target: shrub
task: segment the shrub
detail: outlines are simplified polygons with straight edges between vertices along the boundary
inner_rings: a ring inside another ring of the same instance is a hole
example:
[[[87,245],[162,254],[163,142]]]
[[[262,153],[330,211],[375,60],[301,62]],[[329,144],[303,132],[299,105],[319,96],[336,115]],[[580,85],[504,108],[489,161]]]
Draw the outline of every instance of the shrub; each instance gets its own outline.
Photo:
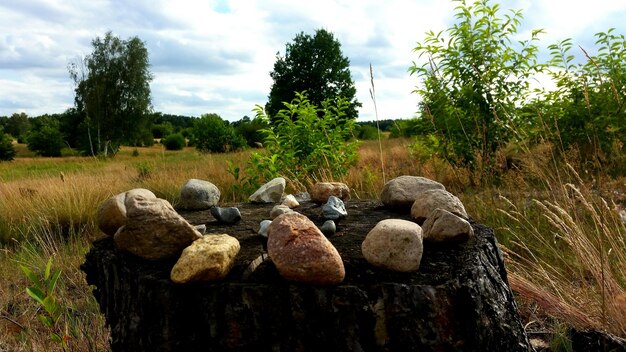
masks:
[[[0,129],[0,160],[5,161],[9,161],[14,159],[16,152],[12,142],[12,139],[10,135],[3,133]]]
[[[60,157],[62,148],[64,147],[64,142],[63,137],[58,128],[58,123],[54,120],[49,120],[39,124],[29,132],[27,139],[28,145],[28,149],[35,152],[36,154],[47,157]]]
[[[237,134],[232,125],[225,121],[218,114],[204,114],[194,122],[192,133],[192,142],[199,151],[208,152],[225,152],[230,150],[234,150],[242,148],[246,145],[246,141],[241,135]]]
[[[272,120],[278,122],[267,129],[263,130],[265,134],[264,143],[268,154],[253,153],[247,169],[247,176],[263,181],[276,176],[280,173],[294,181],[311,181],[318,179],[339,178],[346,175],[350,167],[357,162],[357,142],[353,140],[354,120],[345,118],[345,112],[349,105],[347,101],[339,99],[336,106],[332,106],[330,99],[323,102],[321,109],[311,103],[303,93],[297,93],[295,99],[290,103],[285,103],[285,109],[280,110]],[[256,106],[257,117],[269,122],[270,118],[261,107]]]
[[[171,134],[164,138],[161,142],[165,147],[168,150],[182,150],[185,146],[185,139],[181,133],[174,133],[176,134]]]

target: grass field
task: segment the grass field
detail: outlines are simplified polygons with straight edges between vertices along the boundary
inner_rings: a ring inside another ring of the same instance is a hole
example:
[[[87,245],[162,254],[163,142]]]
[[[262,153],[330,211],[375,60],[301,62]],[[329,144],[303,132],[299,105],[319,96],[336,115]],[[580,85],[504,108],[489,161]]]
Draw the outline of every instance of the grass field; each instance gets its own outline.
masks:
[[[486,180],[468,170],[452,166],[436,158],[418,160],[410,151],[410,139],[385,139],[382,146],[383,172],[378,142],[364,142],[359,149],[359,161],[342,181],[351,186],[355,198],[376,198],[385,182],[399,175],[417,175],[437,180],[462,199],[469,214],[478,221],[494,228],[505,255],[511,285],[518,294],[525,319],[529,329],[548,322],[553,326],[571,326],[604,330],[626,338],[626,259],[625,228],[615,209],[623,199],[626,181],[600,174],[592,175],[577,172],[575,157],[555,162],[548,145],[518,156],[518,167],[502,171],[497,179]],[[94,224],[96,207],[108,197],[132,188],[143,187],[176,205],[180,187],[191,177],[213,182],[222,192],[222,204],[246,200],[248,194],[241,194],[233,176],[228,171],[228,162],[243,167],[252,151],[223,154],[200,154],[193,149],[171,152],[157,145],[150,148],[123,148],[114,159],[101,159],[71,156],[54,159],[31,156],[23,146],[18,146],[18,157],[15,161],[0,163],[0,325],[0,351],[44,351],[58,349],[37,317],[42,311],[25,293],[28,282],[19,268],[20,264],[42,271],[49,258],[53,258],[53,267],[62,271],[56,296],[68,310],[58,324],[69,337],[67,350],[84,351],[106,351],[107,333],[102,317],[79,268],[90,242],[101,235]],[[300,183],[289,182],[289,192],[302,191]]]

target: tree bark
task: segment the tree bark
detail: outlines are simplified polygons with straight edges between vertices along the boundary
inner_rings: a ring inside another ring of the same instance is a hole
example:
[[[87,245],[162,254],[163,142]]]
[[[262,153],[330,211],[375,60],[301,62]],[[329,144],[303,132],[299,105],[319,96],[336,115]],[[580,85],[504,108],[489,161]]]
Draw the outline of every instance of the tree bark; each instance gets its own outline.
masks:
[[[346,278],[341,285],[325,287],[286,282],[279,275],[270,260],[264,260],[253,272],[249,266],[262,252],[262,245],[256,232],[258,223],[266,217],[271,206],[240,204],[243,220],[235,226],[218,225],[207,212],[181,213],[192,223],[207,223],[208,232],[227,233],[239,239],[242,249],[231,272],[224,281],[185,285],[175,285],[168,277],[175,260],[149,262],[118,251],[109,237],[95,242],[82,267],[111,329],[111,350],[116,351],[530,351],[529,346],[506,275],[504,264],[492,231],[483,225],[473,224],[476,235],[469,242],[448,247],[425,246],[421,267],[416,273],[395,273],[371,267],[361,255],[360,246],[366,234],[378,221],[388,218],[408,219],[408,214],[391,213],[376,202],[351,201],[346,203],[349,215],[338,227],[338,233],[330,239],[341,254],[346,270]],[[323,222],[318,205],[304,204],[299,210],[319,225]]]

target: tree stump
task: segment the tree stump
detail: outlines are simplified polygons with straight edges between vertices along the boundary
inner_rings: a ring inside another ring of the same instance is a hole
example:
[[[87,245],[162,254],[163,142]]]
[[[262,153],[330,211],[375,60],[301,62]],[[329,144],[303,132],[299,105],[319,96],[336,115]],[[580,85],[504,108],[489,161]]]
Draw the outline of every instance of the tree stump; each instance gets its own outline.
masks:
[[[336,286],[314,286],[287,282],[281,278],[269,258],[261,262],[263,247],[257,232],[259,221],[267,218],[272,205],[239,204],[243,220],[235,225],[221,225],[214,221],[209,212],[180,212],[192,224],[207,224],[207,233],[226,233],[240,240],[241,250],[229,275],[224,281],[183,285],[174,284],[168,277],[176,260],[148,261],[117,251],[111,237],[95,241],[82,267],[111,329],[111,350],[116,351],[530,351],[529,346],[507,278],[502,257],[491,229],[473,222],[475,236],[466,243],[449,246],[425,246],[420,269],[413,273],[397,273],[371,267],[362,256],[360,246],[365,236],[378,221],[390,218],[409,219],[409,214],[394,213],[375,201],[347,201],[348,218],[339,223],[337,234],[329,238],[342,257],[346,270],[345,282]],[[306,215],[319,226],[323,223],[320,207],[307,202],[296,210]],[[253,262],[260,264],[251,272]]]

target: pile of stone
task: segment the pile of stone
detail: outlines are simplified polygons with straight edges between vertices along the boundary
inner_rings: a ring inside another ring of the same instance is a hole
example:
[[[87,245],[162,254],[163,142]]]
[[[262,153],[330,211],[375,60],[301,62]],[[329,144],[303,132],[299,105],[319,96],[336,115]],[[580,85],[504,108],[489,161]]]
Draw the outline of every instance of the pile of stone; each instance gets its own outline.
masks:
[[[240,249],[240,244],[236,238],[227,234],[205,234],[205,225],[193,226],[177,213],[168,201],[157,197],[150,190],[134,189],[106,199],[98,209],[98,226],[107,236],[112,236],[118,249],[148,260],[154,260],[178,258],[171,271],[170,278],[175,283],[220,280],[227,276]],[[286,280],[318,285],[340,284],[346,275],[341,256],[327,237],[333,236],[337,230],[337,223],[349,216],[344,201],[349,201],[350,189],[342,182],[318,182],[311,190],[311,194],[285,195],[285,178],[277,178],[264,185],[248,198],[251,203],[277,203],[268,214],[269,218],[260,222],[258,234],[267,239],[267,253],[280,275]],[[373,227],[362,243],[362,255],[371,265],[399,272],[419,271],[425,241],[442,244],[466,241],[473,233],[466,211],[458,198],[445,190],[442,184],[422,177],[401,176],[386,183],[380,196],[384,206],[410,212],[413,221],[394,219],[383,220]],[[209,210],[214,218],[221,223],[234,224],[242,219],[237,207],[218,207],[221,191],[209,181],[191,179],[181,188],[179,208],[186,210]],[[301,202],[316,202],[325,222],[319,226],[296,210]]]

